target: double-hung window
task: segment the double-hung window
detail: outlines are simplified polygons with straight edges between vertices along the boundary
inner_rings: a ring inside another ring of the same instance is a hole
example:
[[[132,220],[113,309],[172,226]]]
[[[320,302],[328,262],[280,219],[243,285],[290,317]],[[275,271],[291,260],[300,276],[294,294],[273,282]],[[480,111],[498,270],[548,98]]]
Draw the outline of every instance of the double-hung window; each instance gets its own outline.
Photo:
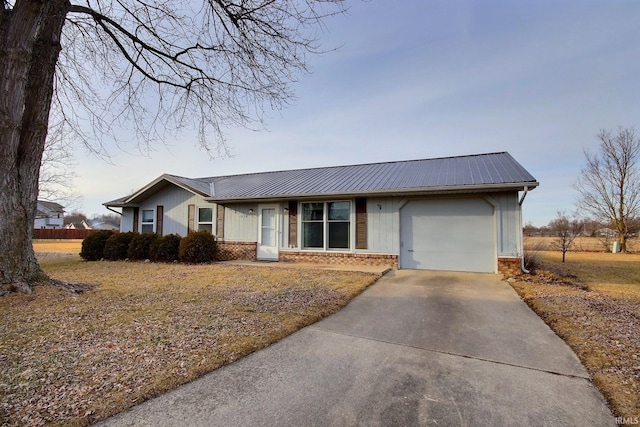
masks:
[[[148,210],[143,210],[142,213],[141,232],[144,233],[153,233],[154,231],[154,211],[155,210],[152,209]]]
[[[347,201],[339,201],[335,202],[316,202],[302,203],[302,248],[307,249],[346,250],[350,248],[350,232],[351,202]]]
[[[205,230],[212,234],[213,234],[213,209],[209,207],[204,208],[200,207],[202,208],[198,208],[198,230],[201,231]]]

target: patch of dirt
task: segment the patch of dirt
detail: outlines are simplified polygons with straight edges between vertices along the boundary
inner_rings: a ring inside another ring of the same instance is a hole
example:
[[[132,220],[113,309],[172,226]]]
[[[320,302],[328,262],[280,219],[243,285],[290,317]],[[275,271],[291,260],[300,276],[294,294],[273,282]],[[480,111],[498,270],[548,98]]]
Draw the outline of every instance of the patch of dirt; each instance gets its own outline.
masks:
[[[93,290],[97,288],[97,285],[93,284],[74,282],[69,282],[53,279],[52,278],[48,284],[52,286],[61,288],[71,292],[75,294],[81,294],[85,292]]]
[[[576,276],[567,272],[557,271],[552,272],[545,270],[540,270],[532,274],[527,274],[519,276],[518,279],[523,282],[551,285],[574,287],[588,292],[590,290],[588,286],[578,281]]]

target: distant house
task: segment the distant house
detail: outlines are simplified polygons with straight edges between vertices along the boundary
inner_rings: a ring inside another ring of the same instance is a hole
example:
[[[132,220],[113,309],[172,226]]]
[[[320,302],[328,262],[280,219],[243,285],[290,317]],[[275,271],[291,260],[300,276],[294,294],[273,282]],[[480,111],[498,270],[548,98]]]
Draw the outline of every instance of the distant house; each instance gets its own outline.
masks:
[[[87,221],[89,229],[102,230],[119,230],[120,226],[119,222],[110,221],[99,218],[95,218],[97,219],[92,219]]]
[[[57,203],[53,202],[39,200],[37,203],[37,209],[34,224],[34,229],[58,229],[64,227],[64,207]]]
[[[87,220],[82,220],[78,222],[73,222],[65,225],[66,230],[67,229],[92,229],[92,227],[85,221]]]
[[[118,221],[111,220],[103,218],[93,218],[95,219],[82,220],[78,222],[74,222],[66,224],[63,228],[70,229],[77,229],[100,230],[119,230],[120,226]]]
[[[540,184],[509,153],[503,152],[468,156],[306,169],[201,178],[196,179],[164,174],[131,195],[104,203],[107,208],[122,208],[121,231],[155,232],[160,235],[175,233],[184,236],[193,230],[207,230],[217,237],[217,260],[250,259],[301,262],[387,265],[399,268],[504,273],[519,271],[523,254],[522,231],[522,204],[527,193]]]

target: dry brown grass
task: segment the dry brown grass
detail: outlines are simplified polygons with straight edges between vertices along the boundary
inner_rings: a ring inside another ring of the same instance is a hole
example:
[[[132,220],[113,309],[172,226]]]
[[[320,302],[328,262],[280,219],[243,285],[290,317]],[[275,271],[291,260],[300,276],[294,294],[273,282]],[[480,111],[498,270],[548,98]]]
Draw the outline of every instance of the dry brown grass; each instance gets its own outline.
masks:
[[[569,252],[566,263],[562,263],[560,252],[540,252],[543,271],[512,285],[521,296],[555,332],[571,346],[591,375],[595,384],[607,399],[615,415],[625,417],[640,417],[640,254],[584,253]]]
[[[38,240],[33,240],[33,247],[36,252],[45,252],[64,253],[68,253],[79,254],[81,250],[82,240],[77,239],[61,240],[53,240],[42,239]]]
[[[59,280],[96,283],[99,288],[82,294],[74,294],[65,289],[39,285],[32,295],[11,295],[0,299],[0,308],[3,318],[0,328],[0,418],[2,425],[87,425],[190,381],[210,371],[279,340],[297,330],[335,312],[377,279],[376,275],[351,272],[251,266],[159,264],[119,262],[82,262],[76,255],[43,257],[41,263],[47,273]]]

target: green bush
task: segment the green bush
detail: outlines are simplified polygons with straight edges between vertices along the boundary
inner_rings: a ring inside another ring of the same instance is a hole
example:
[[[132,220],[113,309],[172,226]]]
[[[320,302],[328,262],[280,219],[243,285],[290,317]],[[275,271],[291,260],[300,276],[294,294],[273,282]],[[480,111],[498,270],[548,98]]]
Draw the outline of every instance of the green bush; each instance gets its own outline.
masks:
[[[182,238],[176,234],[170,234],[158,238],[150,245],[150,256],[153,261],[162,261],[171,262],[179,259],[179,246]]]
[[[114,233],[112,230],[102,230],[88,236],[83,240],[80,255],[84,260],[91,261],[99,260],[104,258],[104,250],[106,242]]]
[[[104,258],[108,260],[123,260],[127,258],[129,245],[136,233],[130,232],[126,232],[124,233],[115,233],[108,238],[104,247]]]
[[[207,231],[200,231],[198,232],[192,232],[180,241],[179,250],[179,257],[181,261],[189,263],[204,263],[214,261],[215,244],[216,246],[215,238]]]
[[[141,260],[150,259],[150,250],[151,244],[159,237],[154,233],[143,233],[141,234],[135,234],[132,239],[129,245],[127,253],[127,257],[132,260]]]

